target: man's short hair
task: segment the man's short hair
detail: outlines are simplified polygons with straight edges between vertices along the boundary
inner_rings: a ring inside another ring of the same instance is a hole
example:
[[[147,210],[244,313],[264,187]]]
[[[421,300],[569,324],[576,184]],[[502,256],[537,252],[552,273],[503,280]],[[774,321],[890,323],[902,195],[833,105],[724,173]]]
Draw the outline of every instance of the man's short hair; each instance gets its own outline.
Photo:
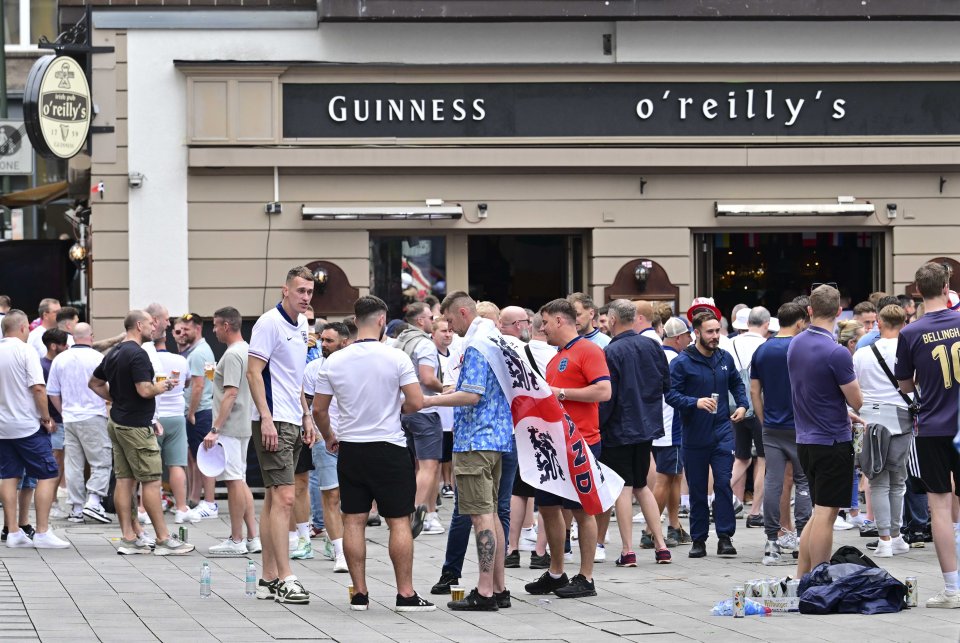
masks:
[[[692,322],[694,330],[699,330],[702,326],[705,323],[712,320],[719,321],[713,311],[705,310],[694,314]]]
[[[314,272],[304,266],[295,266],[288,271],[285,283],[290,284],[295,278],[301,278],[311,282],[313,282],[315,277]]]
[[[896,304],[890,304],[882,308],[878,314],[878,318],[889,328],[898,328],[905,324],[907,315],[903,308]]]
[[[635,307],[635,313],[644,317],[652,326],[653,318],[656,314],[653,302],[645,300],[638,300],[633,302]]]
[[[870,313],[876,313],[877,309],[875,305],[869,301],[864,301],[859,303],[854,307],[853,312],[854,315],[860,315]]]
[[[124,329],[128,332],[134,329],[138,323],[144,321],[148,318],[148,314],[142,310],[136,309],[128,312],[124,320]]]
[[[370,318],[381,313],[385,314],[388,310],[386,303],[381,299],[373,295],[364,295],[357,299],[354,306],[354,310],[356,321],[358,325],[368,322]]]
[[[56,317],[56,321],[58,324],[64,321],[72,320],[75,318],[79,319],[79,312],[76,308],[67,306],[69,307],[62,307],[57,313]]]
[[[582,292],[574,292],[567,297],[567,300],[572,304],[579,302],[584,309],[593,310],[593,319],[596,319],[597,315],[596,305],[590,296]]]
[[[943,264],[931,262],[928,262],[919,267],[915,274],[915,281],[918,289],[921,295],[924,299],[930,299],[938,297],[942,295],[942,291],[949,281],[950,275],[949,271]]]
[[[805,295],[799,295],[792,300],[792,302],[797,304],[804,308],[805,311],[810,304],[809,297]]]
[[[425,296],[423,302],[426,306],[432,309],[432,307],[440,303],[439,299],[434,295],[430,294]]]
[[[655,306],[655,314],[660,318],[661,324],[665,325],[667,321],[674,316],[673,309],[669,303],[665,302],[661,302]]]
[[[56,328],[45,331],[41,337],[41,340],[44,346],[49,350],[52,345],[66,345],[68,341],[66,332],[58,328]]]
[[[879,301],[876,305],[878,312],[882,310],[885,307],[891,305],[899,305],[899,299],[897,296],[889,295],[884,295]]]
[[[808,315],[805,308],[799,304],[792,302],[787,302],[780,306],[777,312],[777,317],[781,328],[792,326],[801,320],[808,320]]]
[[[541,315],[560,315],[566,318],[572,323],[576,324],[576,311],[570,298],[565,299],[559,298],[551,301],[541,307],[540,311]]]
[[[597,311],[598,316],[607,315],[609,312],[609,305],[605,305],[600,307],[599,307]]]
[[[809,297],[809,305],[812,310],[813,316],[832,319],[836,318],[840,303],[840,294],[837,289],[827,284],[823,284],[812,291]]]
[[[59,300],[55,298],[45,298],[40,301],[38,309],[39,315],[41,317],[46,313],[50,312],[51,308],[55,305],[59,305]]]
[[[157,302],[153,302],[144,308],[144,311],[154,317],[167,316],[160,314],[170,312],[161,304]]]
[[[347,319],[343,322],[348,330],[349,338],[352,341],[356,340],[358,336],[358,328],[355,323],[352,319]]]
[[[897,304],[904,308],[911,304],[915,305],[916,307],[916,303],[911,296],[905,294],[897,295]]]
[[[344,322],[331,322],[323,325],[322,331],[332,330],[338,334],[342,340],[347,340],[350,338],[350,330]]]
[[[11,309],[2,319],[0,323],[0,332],[5,335],[19,329],[21,325],[29,323],[26,313],[18,309]]]
[[[543,326],[543,317],[539,312],[534,314],[531,318],[532,322],[531,322],[533,333],[541,333]]]
[[[241,329],[242,317],[239,311],[235,308],[231,306],[227,306],[219,309],[214,312],[214,318],[219,318],[234,331],[238,331]]]
[[[432,333],[436,333],[439,329],[441,324],[447,323],[445,319],[439,317],[432,320]]]
[[[888,294],[882,291],[877,291],[870,294],[867,299],[870,303],[874,305],[877,311],[881,310],[880,301],[884,298]]]
[[[751,309],[748,318],[748,326],[760,327],[769,322],[771,318],[770,312],[764,306],[758,306]]]
[[[633,324],[636,318],[637,312],[637,308],[632,301],[625,299],[618,299],[613,301],[607,306],[608,310],[607,314],[615,316],[620,323],[625,324]]]
[[[202,317],[194,313],[186,313],[177,319],[178,322],[188,323],[197,326],[202,327],[204,321]]]
[[[440,311],[442,315],[452,308],[458,308],[463,307],[472,311],[476,311],[476,303],[465,291],[456,291],[447,295],[440,304]]]
[[[4,308],[9,309],[12,303],[11,298],[5,295],[0,295],[0,308]]]
[[[407,306],[404,316],[404,320],[408,323],[413,324],[414,320],[429,309],[426,304],[421,302],[413,302]]]

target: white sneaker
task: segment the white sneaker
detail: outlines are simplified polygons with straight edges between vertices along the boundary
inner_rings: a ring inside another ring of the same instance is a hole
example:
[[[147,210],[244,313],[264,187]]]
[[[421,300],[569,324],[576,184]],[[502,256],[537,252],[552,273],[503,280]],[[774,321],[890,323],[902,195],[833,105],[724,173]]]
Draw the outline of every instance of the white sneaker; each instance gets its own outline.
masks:
[[[848,522],[838,515],[834,524],[833,529],[837,531],[843,531],[853,529],[854,525]]]
[[[185,512],[178,509],[175,512],[174,522],[177,524],[183,524],[185,521],[193,524],[198,523],[202,519],[194,509],[187,509]]]
[[[236,542],[231,538],[227,538],[220,544],[209,547],[208,552],[212,556],[246,556],[248,552],[247,546],[245,541]]]
[[[68,512],[64,511],[62,507],[58,503],[54,503],[51,507],[49,514],[49,519],[58,520],[64,519],[68,518],[69,514]]]
[[[33,540],[33,547],[40,549],[64,549],[72,547],[71,543],[58,537],[50,529],[46,532],[42,533],[39,532],[35,533]]]
[[[578,523],[574,520],[571,524],[570,532],[570,536],[571,540],[578,540],[579,536],[578,531]]]
[[[848,514],[846,518],[846,522],[853,526],[861,527],[866,521],[865,515],[863,513],[859,513],[855,516]]]
[[[343,553],[340,553],[336,558],[333,571],[336,573],[345,573],[349,571],[348,566]]]
[[[83,509],[83,515],[92,519],[97,522],[105,524],[112,523],[112,519],[108,516],[102,505],[87,503]]]
[[[218,505],[215,503],[209,503],[205,501],[200,501],[194,509],[195,515],[202,519],[211,519],[218,518]]]
[[[445,530],[436,512],[428,513],[421,533],[434,535],[443,534]]]
[[[945,590],[941,590],[938,594],[927,600],[925,604],[927,608],[960,608],[960,593],[947,594]]]
[[[777,539],[777,545],[782,550],[793,551],[798,549],[798,539],[795,531],[785,531],[785,533]]]
[[[537,532],[535,527],[528,528],[522,528],[518,546],[519,551],[535,551],[537,539]]]
[[[137,538],[136,543],[138,547],[144,546],[148,547],[152,549],[156,547],[156,538],[150,535],[143,531]]]
[[[262,553],[262,545],[259,537],[254,537],[246,540],[246,547],[248,553]]]
[[[632,522],[635,524],[646,524],[646,520],[641,511],[637,513],[633,516]]]
[[[599,563],[605,562],[606,558],[606,554],[604,545],[598,543],[596,547],[594,562]]]
[[[910,545],[903,540],[902,534],[897,537],[891,539],[892,548],[893,554],[899,554],[908,553],[910,550]]]
[[[892,547],[892,541],[885,541],[881,539],[877,541],[877,547],[874,551],[874,557],[883,558],[892,558],[894,554]]]
[[[141,524],[146,525],[151,525],[152,522],[149,516],[146,512],[138,512],[138,519]]]
[[[34,542],[21,528],[16,532],[8,534],[6,541],[6,546],[9,548],[29,548],[34,547]]]

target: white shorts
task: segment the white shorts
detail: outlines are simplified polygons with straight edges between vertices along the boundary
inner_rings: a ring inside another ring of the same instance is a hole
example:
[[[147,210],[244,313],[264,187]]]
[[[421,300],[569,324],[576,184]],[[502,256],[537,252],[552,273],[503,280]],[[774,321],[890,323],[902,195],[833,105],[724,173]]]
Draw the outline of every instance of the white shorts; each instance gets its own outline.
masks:
[[[223,447],[225,454],[225,468],[222,474],[217,477],[217,481],[245,480],[247,468],[247,458],[248,448],[250,437],[240,438],[224,435],[220,435],[218,441]]]

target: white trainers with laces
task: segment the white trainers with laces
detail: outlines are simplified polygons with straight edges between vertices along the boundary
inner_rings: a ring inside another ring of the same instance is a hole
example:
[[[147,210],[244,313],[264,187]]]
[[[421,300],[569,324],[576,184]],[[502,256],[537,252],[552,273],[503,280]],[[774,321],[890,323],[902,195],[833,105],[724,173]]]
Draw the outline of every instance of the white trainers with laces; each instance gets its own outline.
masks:
[[[17,530],[19,531],[8,534],[6,541],[6,546],[9,548],[30,548],[34,547],[34,541],[21,529]]]
[[[248,538],[246,541],[247,553],[262,553],[262,545],[259,537],[255,537],[253,538]]]
[[[156,538],[150,535],[145,532],[143,532],[138,535],[136,542],[137,546],[144,546],[148,547],[152,549],[156,546]]]
[[[859,512],[856,516],[848,514],[846,518],[846,522],[853,526],[857,526],[858,527],[862,526],[867,522],[864,514]]]
[[[209,547],[208,552],[210,556],[245,556],[249,553],[246,542],[242,540],[238,542],[231,538],[227,538],[222,543]]]
[[[185,522],[195,524],[200,522],[202,518],[195,509],[189,509],[182,511],[178,509],[175,512],[174,522],[177,524],[182,524]]]
[[[217,503],[211,503],[204,501],[200,501],[194,509],[195,515],[202,519],[202,520],[218,518],[218,507]]]
[[[834,523],[833,529],[837,531],[843,531],[853,529],[854,525],[848,522],[843,518],[838,515]]]
[[[784,558],[782,554],[781,549],[777,542],[768,540],[764,546],[764,553],[761,561],[763,565],[770,566],[793,565],[792,557],[788,558]]]
[[[777,544],[781,550],[793,551],[798,548],[798,541],[796,532],[787,530],[784,534],[777,539]]]
[[[51,507],[49,514],[49,519],[60,520],[68,518],[69,513],[64,510],[58,503],[54,503]]]
[[[333,571],[336,573],[345,573],[349,571],[348,566],[343,553],[340,553],[336,558]]]
[[[604,545],[598,543],[596,546],[594,561],[596,563],[601,563],[606,561],[606,553]]]
[[[33,547],[40,549],[64,549],[72,547],[71,543],[56,536],[51,529],[46,532],[36,532],[33,538]]]
[[[138,520],[141,524],[146,525],[151,525],[152,522],[149,516],[146,512],[138,512]]]
[[[877,542],[877,546],[873,553],[874,557],[883,558],[892,558],[894,554],[892,547],[892,540],[886,541],[879,539]]]
[[[425,520],[423,529],[421,533],[424,534],[436,535],[443,534],[445,530],[436,512],[428,513]]]
[[[83,515],[97,522],[105,524],[112,523],[112,519],[108,516],[101,504],[97,504],[87,503],[82,510]]]
[[[529,528],[522,528],[518,547],[519,551],[533,551],[536,549],[537,537],[537,531],[535,527],[531,527]]]
[[[945,608],[949,609],[956,608],[960,608],[960,593],[947,594],[945,590],[941,590],[939,593],[927,600],[925,604],[927,608]]]

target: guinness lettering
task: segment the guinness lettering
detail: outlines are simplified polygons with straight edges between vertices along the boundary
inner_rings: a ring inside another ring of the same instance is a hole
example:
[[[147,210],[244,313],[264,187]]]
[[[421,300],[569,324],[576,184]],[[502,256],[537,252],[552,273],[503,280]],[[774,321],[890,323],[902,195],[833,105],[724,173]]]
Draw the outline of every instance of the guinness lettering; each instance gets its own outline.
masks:
[[[443,122],[448,119],[458,122],[466,120],[470,108],[470,118],[475,121],[482,121],[486,115],[483,105],[485,99],[474,99],[468,108],[464,99],[455,99],[449,102],[443,99],[420,100],[372,99],[357,99],[349,100],[343,95],[331,98],[328,105],[328,114],[333,121],[342,123],[347,121],[364,122],[371,120],[378,122],[388,121],[393,122]]]

